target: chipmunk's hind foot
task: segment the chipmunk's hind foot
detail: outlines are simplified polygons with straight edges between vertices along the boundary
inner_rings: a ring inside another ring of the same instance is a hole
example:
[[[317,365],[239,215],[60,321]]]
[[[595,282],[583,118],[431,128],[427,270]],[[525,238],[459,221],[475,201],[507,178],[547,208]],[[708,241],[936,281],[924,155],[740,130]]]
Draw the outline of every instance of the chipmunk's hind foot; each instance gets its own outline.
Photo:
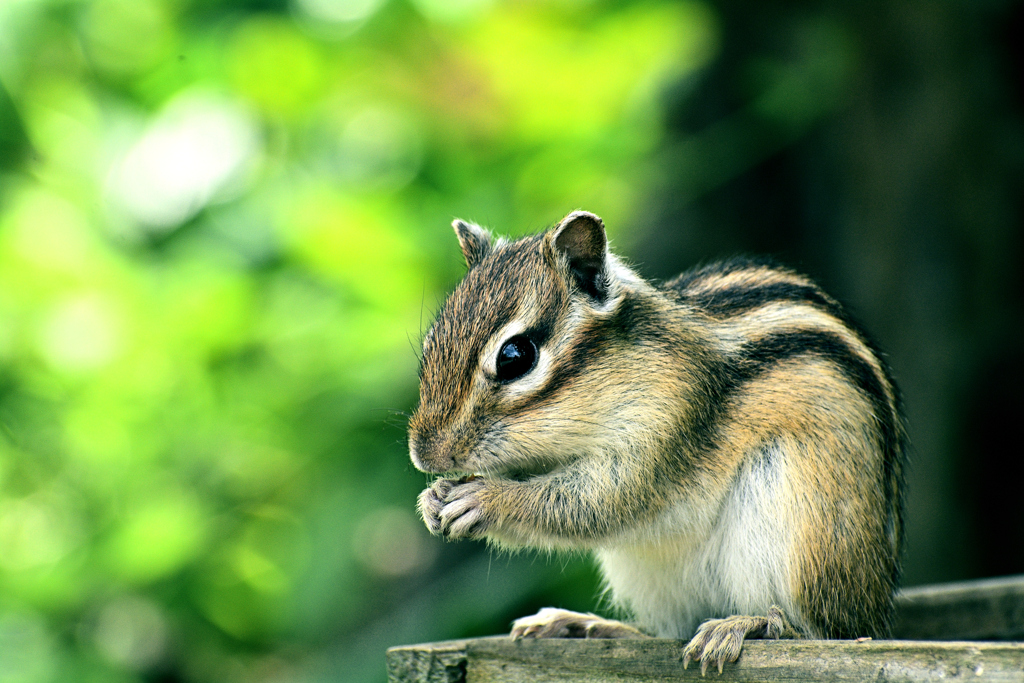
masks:
[[[702,677],[705,673],[708,667],[713,661],[721,674],[726,662],[736,662],[741,652],[743,643],[746,638],[799,638],[800,634],[788,624],[781,609],[773,604],[769,609],[767,616],[732,616],[722,619],[710,619],[701,624],[696,634],[684,649],[683,656],[683,665],[685,670],[690,661],[700,661]]]
[[[510,636],[514,639],[527,638],[645,638],[650,637],[637,629],[622,622],[602,618],[592,614],[586,614],[555,608],[543,608],[537,614],[515,620]]]

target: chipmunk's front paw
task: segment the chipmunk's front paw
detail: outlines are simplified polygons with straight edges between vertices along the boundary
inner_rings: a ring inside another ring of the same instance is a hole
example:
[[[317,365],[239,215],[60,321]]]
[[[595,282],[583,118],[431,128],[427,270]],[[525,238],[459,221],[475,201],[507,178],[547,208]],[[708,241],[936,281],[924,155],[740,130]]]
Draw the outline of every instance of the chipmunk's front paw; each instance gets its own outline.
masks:
[[[464,538],[477,538],[482,536],[487,525],[484,517],[482,503],[482,493],[486,487],[486,481],[480,476],[457,480],[440,479],[419,495],[418,508],[431,534],[440,535],[453,540]]]
[[[438,479],[420,494],[417,501],[417,508],[423,520],[432,535],[441,535],[441,524],[440,513],[444,506],[444,500],[451,488],[456,482],[446,479]]]

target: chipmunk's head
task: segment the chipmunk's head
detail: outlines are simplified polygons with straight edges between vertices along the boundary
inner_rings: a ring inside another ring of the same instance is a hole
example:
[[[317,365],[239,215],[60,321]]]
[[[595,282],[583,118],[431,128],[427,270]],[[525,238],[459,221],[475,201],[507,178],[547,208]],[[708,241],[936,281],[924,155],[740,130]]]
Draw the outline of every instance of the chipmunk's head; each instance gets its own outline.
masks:
[[[575,211],[547,232],[510,242],[494,238],[483,228],[456,219],[453,225],[470,271],[446,301],[424,340],[421,369],[420,403],[409,424],[410,456],[419,470],[437,473],[486,473],[519,477],[553,470],[595,434],[604,396],[614,388],[601,371],[625,329],[619,314],[627,292],[644,283],[609,253],[602,219],[588,212]]]

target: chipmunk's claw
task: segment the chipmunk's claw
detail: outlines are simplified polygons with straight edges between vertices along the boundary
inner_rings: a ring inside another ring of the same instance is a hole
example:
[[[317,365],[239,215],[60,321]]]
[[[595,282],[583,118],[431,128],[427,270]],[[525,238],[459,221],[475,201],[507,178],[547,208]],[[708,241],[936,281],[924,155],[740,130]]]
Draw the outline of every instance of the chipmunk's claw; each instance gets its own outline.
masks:
[[[683,654],[683,668],[687,668],[690,661],[700,661],[702,676],[706,675],[707,668],[713,663],[717,666],[719,673],[723,672],[725,663],[737,661],[741,653],[744,640],[748,638],[763,638],[798,637],[797,633],[787,624],[781,609],[773,605],[768,611],[768,616],[732,616],[722,619],[710,619],[701,624],[697,632],[684,649]]]

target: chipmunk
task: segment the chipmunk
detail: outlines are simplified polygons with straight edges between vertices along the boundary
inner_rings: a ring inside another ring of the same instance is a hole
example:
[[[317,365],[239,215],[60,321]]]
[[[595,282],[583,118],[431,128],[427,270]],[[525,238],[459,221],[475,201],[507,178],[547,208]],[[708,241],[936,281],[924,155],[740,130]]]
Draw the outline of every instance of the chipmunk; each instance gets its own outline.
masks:
[[[738,259],[701,267],[657,286],[644,280],[609,251],[602,219],[576,210],[547,232],[512,241],[494,238],[482,227],[456,219],[453,225],[469,269],[423,338],[419,405],[408,424],[411,461],[423,472],[443,475],[420,495],[417,507],[430,531],[450,539],[484,538],[500,546],[594,551],[615,604],[634,615],[636,625],[550,608],[515,622],[512,637],[666,637],[690,639],[683,662],[700,661],[701,669],[738,659],[744,637],[878,638],[888,634],[900,566],[905,436],[897,389],[877,351],[840,305],[804,276],[764,262]]]

